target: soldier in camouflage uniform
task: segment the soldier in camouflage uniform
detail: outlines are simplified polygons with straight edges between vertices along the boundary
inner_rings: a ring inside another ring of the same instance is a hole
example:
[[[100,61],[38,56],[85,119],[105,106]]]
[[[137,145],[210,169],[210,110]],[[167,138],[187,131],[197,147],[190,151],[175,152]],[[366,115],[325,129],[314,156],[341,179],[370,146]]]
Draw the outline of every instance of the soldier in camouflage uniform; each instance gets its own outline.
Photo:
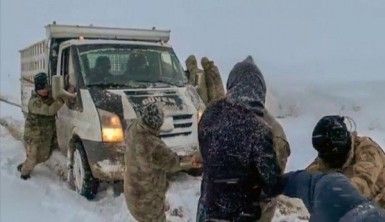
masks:
[[[191,169],[194,164],[196,157],[190,158],[186,158],[182,162],[179,156],[167,147],[163,141],[159,137],[160,128],[163,123],[163,111],[155,104],[150,104],[143,109],[142,118],[135,121],[128,129],[126,143],[127,148],[125,154],[124,190],[127,206],[132,216],[139,222],[161,222],[166,221],[165,212],[165,196],[168,186],[168,182],[166,177],[166,173],[171,173],[186,169]]]
[[[194,55],[190,55],[185,62],[186,64],[187,69],[188,73],[189,84],[197,87],[197,91],[198,93],[205,105],[207,105],[209,101],[208,95],[208,91],[206,83],[206,78],[204,73],[203,70],[199,69],[198,66],[196,58]]]
[[[47,75],[44,73],[40,73],[34,76],[35,91],[32,94],[28,104],[28,112],[25,124],[24,137],[24,141],[26,145],[27,157],[24,163],[20,164],[17,168],[21,173],[21,178],[26,179],[30,178],[30,173],[37,164],[44,162],[49,159],[53,149],[57,146],[56,134],[55,115],[64,103],[62,99],[54,100],[49,93],[47,81]]]
[[[357,188],[363,196],[375,202],[383,208],[385,208],[385,154],[381,147],[370,138],[358,136],[356,132],[349,132],[344,121],[344,117],[340,116],[324,116],[317,124],[313,132],[312,142],[314,147],[318,152],[318,157],[306,168],[310,172],[314,172],[318,171],[322,172],[339,171],[346,175],[350,180],[353,186]]]
[[[225,93],[220,74],[218,69],[214,62],[209,60],[206,56],[201,59],[201,64],[204,70],[205,75],[208,94],[208,99],[209,103],[211,103],[225,97]]]

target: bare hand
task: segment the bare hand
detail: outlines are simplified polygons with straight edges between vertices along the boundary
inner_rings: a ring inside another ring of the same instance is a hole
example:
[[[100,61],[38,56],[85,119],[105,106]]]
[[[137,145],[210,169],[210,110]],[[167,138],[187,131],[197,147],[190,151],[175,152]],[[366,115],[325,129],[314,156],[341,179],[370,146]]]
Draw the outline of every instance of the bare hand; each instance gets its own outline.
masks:
[[[191,159],[192,167],[195,168],[202,168],[203,164],[203,160],[199,152],[195,153],[194,155],[192,155]]]

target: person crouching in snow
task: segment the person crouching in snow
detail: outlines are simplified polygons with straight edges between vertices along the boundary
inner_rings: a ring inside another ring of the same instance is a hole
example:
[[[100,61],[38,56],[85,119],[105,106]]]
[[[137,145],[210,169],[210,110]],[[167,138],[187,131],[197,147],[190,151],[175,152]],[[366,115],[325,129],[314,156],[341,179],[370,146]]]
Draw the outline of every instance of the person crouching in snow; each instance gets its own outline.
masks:
[[[228,89],[226,96],[208,106],[200,120],[198,128],[198,134],[200,149],[203,159],[203,175],[201,187],[201,194],[198,206],[197,221],[256,221],[261,217],[260,196],[261,189],[268,193],[277,182],[282,170],[278,163],[277,156],[273,146],[273,135],[271,127],[263,118],[266,89],[259,70],[250,56],[244,61],[237,63],[229,74]]]
[[[363,196],[377,203],[383,208],[385,208],[385,154],[381,147],[370,138],[358,136],[356,132],[349,132],[342,116],[325,116],[317,123],[313,131],[312,140],[313,146],[318,152],[318,157],[306,168],[310,172],[314,172],[319,171],[323,172],[334,171],[340,171],[348,177],[353,186],[357,188]]]
[[[163,123],[164,115],[160,107],[157,104],[153,103],[143,108],[142,117],[134,121],[130,126],[127,133],[125,159],[124,188],[124,192],[127,206],[132,216],[139,222],[161,222],[166,221],[165,212],[165,196],[168,186],[166,174],[183,170],[187,170],[193,168],[200,168],[199,159],[199,155],[197,154],[183,160],[164,143],[159,137],[160,129]]]
[[[36,165],[44,162],[48,160],[53,150],[57,146],[55,116],[57,112],[65,102],[61,98],[54,100],[50,94],[48,87],[47,74],[45,73],[37,73],[34,77],[35,88],[28,103],[28,114],[25,122],[24,139],[26,147],[26,159],[23,163],[18,165],[17,169],[21,172],[21,178],[26,179],[30,178],[30,174]]]

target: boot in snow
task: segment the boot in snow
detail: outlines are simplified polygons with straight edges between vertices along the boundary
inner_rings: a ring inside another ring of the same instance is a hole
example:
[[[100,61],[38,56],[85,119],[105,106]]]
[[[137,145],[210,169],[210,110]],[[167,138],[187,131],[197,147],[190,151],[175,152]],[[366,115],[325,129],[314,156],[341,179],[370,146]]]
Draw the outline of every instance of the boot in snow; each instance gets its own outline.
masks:
[[[21,175],[20,178],[24,180],[26,180],[30,178],[30,175],[28,174],[26,175]]]
[[[17,168],[18,171],[21,172],[21,169],[23,165],[22,163],[18,165]]]

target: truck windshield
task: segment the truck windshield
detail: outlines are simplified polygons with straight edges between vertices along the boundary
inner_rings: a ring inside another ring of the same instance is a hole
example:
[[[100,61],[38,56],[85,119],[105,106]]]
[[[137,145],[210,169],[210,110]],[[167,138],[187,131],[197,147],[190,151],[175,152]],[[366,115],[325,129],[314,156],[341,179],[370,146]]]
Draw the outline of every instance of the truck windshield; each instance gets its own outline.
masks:
[[[182,86],[186,84],[187,80],[184,71],[172,49],[170,48],[155,46],[144,46],[116,44],[91,44],[78,46],[78,53],[80,61],[80,69],[85,82],[87,86],[116,87],[136,87],[166,87],[169,85]]]

